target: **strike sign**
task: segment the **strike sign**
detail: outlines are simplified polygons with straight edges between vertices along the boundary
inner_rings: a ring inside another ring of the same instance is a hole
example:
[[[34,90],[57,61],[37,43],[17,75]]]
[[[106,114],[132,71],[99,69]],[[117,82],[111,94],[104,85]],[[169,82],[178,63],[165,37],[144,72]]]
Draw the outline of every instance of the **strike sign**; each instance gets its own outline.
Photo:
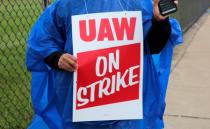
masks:
[[[113,120],[143,119],[142,94],[143,64],[143,41],[142,16],[140,11],[129,11],[127,12],[120,12],[100,13],[72,16],[72,26],[73,48],[74,56],[76,56],[78,61],[78,70],[74,73],[73,102],[73,122],[90,121]]]

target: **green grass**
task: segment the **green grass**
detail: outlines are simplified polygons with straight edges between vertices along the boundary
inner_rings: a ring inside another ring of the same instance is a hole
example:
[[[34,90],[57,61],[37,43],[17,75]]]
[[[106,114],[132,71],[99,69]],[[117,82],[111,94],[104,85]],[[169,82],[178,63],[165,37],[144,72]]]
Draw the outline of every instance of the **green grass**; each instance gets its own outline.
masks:
[[[31,104],[30,91],[30,74],[27,72],[25,64],[25,52],[26,40],[31,27],[34,23],[42,11],[41,4],[41,0],[1,0],[0,3],[0,129],[22,129],[27,127],[33,116],[33,112]]]

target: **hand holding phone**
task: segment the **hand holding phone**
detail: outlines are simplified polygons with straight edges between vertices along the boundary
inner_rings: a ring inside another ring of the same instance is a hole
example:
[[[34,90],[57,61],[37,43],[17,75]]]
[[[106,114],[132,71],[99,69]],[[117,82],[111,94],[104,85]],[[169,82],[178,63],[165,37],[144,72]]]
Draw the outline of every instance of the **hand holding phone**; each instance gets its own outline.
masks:
[[[166,16],[173,13],[177,11],[177,6],[174,2],[174,0],[160,0],[158,4],[159,9],[160,13],[162,16]]]

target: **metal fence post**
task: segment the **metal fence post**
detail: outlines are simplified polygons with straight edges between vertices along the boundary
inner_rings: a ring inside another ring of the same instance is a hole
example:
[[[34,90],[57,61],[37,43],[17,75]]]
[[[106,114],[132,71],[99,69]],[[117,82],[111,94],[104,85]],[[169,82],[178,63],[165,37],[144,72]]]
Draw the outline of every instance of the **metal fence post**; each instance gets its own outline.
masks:
[[[43,0],[44,4],[44,8],[46,8],[48,4],[48,0]]]

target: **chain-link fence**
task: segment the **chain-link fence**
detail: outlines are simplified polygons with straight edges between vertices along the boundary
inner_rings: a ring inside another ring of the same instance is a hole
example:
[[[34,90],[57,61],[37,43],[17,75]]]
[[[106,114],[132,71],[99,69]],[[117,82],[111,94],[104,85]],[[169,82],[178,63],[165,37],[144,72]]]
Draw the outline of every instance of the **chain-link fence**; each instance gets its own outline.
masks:
[[[34,22],[43,10],[44,6],[44,0],[0,0],[0,129],[21,129],[26,128],[32,117],[33,113],[31,104],[30,91],[30,76],[26,69],[25,64],[25,49],[27,36],[30,29]]]
[[[43,10],[49,0],[0,0],[0,129],[19,129],[26,128],[32,118],[33,112],[31,103],[30,92],[30,76],[26,69],[25,64],[25,49],[27,36],[29,31],[31,27],[34,23],[37,18]],[[187,13],[184,9],[180,9],[178,16],[185,27],[188,24],[190,13],[186,14]],[[188,7],[194,2],[190,2],[190,0],[182,0],[180,3],[184,6]],[[197,12],[198,15],[192,15],[191,17],[195,18],[203,12],[200,12],[206,9],[202,6],[198,6],[201,11]],[[196,6],[198,2],[197,0],[194,0],[195,5],[193,7],[196,13]],[[204,5],[210,0],[203,0],[207,2],[202,4]],[[184,5],[184,1],[188,1],[190,4],[186,3]],[[184,16],[184,11],[187,16]]]

